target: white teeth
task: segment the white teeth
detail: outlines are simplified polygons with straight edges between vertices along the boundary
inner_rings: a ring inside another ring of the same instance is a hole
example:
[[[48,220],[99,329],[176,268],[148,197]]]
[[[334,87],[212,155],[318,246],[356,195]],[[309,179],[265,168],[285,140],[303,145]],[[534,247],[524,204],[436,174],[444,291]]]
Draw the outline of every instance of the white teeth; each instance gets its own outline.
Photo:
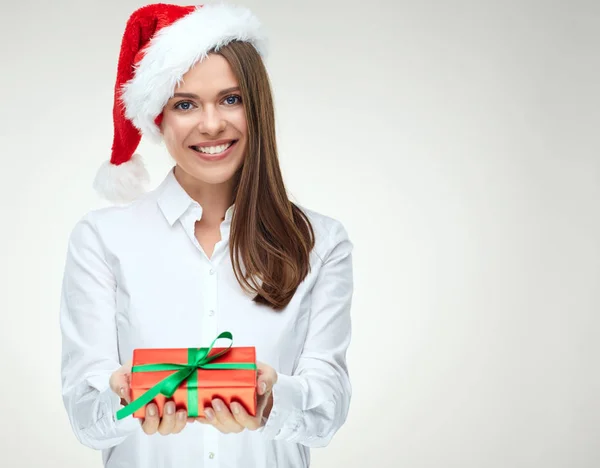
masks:
[[[198,151],[209,154],[216,154],[224,152],[227,149],[234,143],[232,141],[228,144],[218,146],[208,147],[197,147]]]

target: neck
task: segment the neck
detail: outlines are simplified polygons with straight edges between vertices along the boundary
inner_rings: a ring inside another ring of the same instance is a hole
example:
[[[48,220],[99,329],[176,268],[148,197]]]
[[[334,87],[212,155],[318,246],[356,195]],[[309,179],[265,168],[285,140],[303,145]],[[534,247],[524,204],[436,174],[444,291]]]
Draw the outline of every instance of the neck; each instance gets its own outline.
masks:
[[[175,177],[182,187],[192,199],[199,203],[202,207],[202,218],[201,223],[208,225],[218,225],[224,220],[226,211],[232,205],[233,191],[233,178],[221,184],[208,184],[198,180],[188,174],[177,166],[173,169]]]

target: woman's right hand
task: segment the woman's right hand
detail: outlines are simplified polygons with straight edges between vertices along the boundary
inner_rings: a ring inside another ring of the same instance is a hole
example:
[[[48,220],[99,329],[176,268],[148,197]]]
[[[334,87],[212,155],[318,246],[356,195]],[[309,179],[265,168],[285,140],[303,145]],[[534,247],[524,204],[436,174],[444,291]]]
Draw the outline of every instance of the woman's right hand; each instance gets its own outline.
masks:
[[[175,434],[181,432],[188,422],[194,422],[195,418],[188,418],[186,409],[175,411],[176,407],[174,401],[168,401],[164,406],[165,413],[162,418],[158,414],[158,406],[154,403],[149,403],[146,407],[146,416],[141,423],[143,431],[149,435],[159,432],[162,435]],[[132,361],[130,360],[112,374],[109,381],[112,391],[121,397],[121,402],[124,406],[131,402],[130,396],[130,384]]]

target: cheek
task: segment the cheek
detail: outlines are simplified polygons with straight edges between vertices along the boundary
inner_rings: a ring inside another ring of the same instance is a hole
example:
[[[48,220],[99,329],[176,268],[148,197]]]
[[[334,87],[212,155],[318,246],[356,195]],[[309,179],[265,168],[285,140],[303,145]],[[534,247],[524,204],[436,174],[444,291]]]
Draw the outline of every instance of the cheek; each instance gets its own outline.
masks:
[[[165,125],[162,129],[162,134],[164,143],[168,150],[172,150],[174,142],[174,137],[171,126]]]
[[[173,118],[169,116],[164,116],[162,123],[162,132],[164,141],[168,148],[176,148],[181,146],[187,134],[187,128],[184,122],[179,119]]]
[[[232,120],[233,125],[235,126],[237,130],[241,132],[244,136],[247,136],[247,122],[244,111],[242,109],[242,111],[235,115]]]

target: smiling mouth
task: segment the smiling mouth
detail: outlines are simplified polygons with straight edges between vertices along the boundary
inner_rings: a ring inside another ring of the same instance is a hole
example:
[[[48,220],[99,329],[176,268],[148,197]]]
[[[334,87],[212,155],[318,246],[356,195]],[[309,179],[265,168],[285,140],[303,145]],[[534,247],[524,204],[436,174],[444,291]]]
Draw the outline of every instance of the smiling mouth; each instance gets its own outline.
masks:
[[[226,151],[239,140],[233,140],[227,144],[217,146],[207,147],[190,146],[191,149],[201,154],[208,155],[218,155]]]

